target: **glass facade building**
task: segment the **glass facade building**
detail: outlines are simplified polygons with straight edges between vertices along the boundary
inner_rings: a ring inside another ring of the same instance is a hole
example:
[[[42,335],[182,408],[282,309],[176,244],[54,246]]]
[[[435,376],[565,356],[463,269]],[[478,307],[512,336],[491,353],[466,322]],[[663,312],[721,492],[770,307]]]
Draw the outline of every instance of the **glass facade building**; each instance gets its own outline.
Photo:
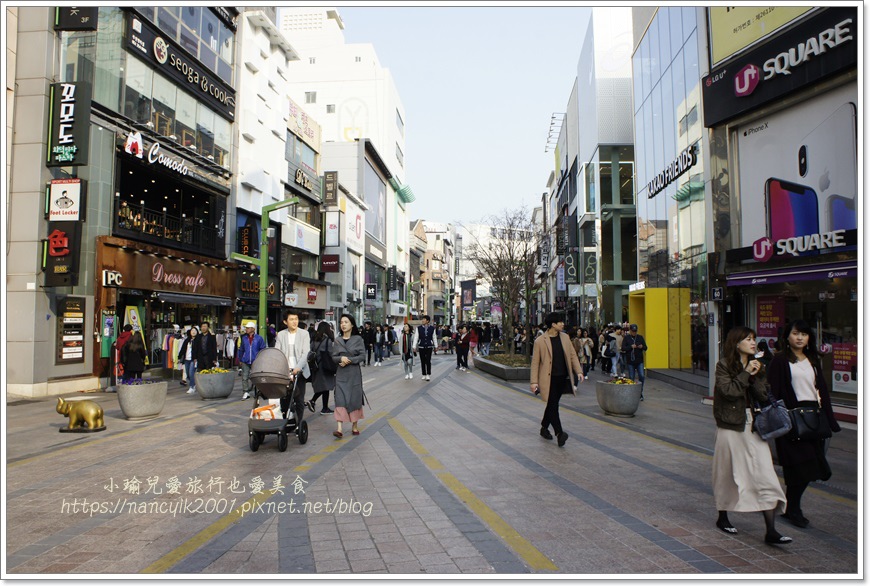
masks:
[[[705,30],[697,25],[703,8],[671,6],[657,8],[632,57],[636,180],[638,282],[630,296],[629,311],[632,321],[639,323],[650,344],[647,367],[686,370],[704,374],[708,371],[707,258],[707,206],[704,195],[704,133],[701,98],[700,73],[706,60]]]

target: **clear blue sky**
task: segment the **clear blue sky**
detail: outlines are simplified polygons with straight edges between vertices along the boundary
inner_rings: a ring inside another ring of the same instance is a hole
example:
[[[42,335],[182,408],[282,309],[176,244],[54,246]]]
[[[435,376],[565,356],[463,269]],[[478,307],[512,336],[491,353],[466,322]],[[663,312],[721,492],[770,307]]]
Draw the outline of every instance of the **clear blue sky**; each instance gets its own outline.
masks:
[[[553,166],[553,152],[544,153],[552,113],[565,112],[576,73],[582,39],[591,9],[582,7],[339,7],[347,43],[372,43],[382,65],[390,70],[404,106],[406,118],[406,182],[411,185],[417,200],[410,207],[411,218],[442,222],[475,222],[503,209],[538,205]]]

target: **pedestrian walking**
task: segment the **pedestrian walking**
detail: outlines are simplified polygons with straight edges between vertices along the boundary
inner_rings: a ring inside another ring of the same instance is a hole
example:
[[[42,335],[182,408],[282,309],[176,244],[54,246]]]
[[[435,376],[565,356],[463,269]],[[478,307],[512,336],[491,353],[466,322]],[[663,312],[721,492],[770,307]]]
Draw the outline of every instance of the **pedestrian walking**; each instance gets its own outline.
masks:
[[[386,333],[385,333],[382,325],[378,324],[375,328],[374,358],[375,362],[375,366],[380,366],[382,361],[384,348],[386,339]]]
[[[198,354],[198,345],[196,339],[199,332],[198,327],[194,326],[188,330],[187,335],[182,344],[179,350],[178,359],[183,362],[187,380],[189,387],[186,394],[194,394],[196,391],[195,387],[196,357]]]
[[[470,334],[466,325],[465,324],[461,324],[457,333],[456,342],[457,369],[461,371],[466,372],[468,368],[468,357],[470,341]]]
[[[251,367],[259,352],[267,347],[267,343],[260,335],[256,333],[256,323],[252,321],[248,321],[244,326],[245,332],[240,341],[239,362],[241,370],[243,394],[240,400],[247,400],[250,396],[250,392],[253,385],[250,380]]]
[[[352,422],[352,435],[359,435],[358,421],[364,418],[363,405],[365,399],[360,364],[365,360],[365,347],[353,317],[349,314],[343,314],[339,320],[340,335],[336,336],[332,351],[332,358],[338,367],[336,375],[335,390],[335,409],[334,416],[337,423],[337,428],[333,435],[339,439],[343,437],[342,422]]]
[[[217,366],[217,347],[216,336],[210,332],[210,323],[206,321],[201,323],[200,334],[197,339],[199,347],[199,353],[196,358],[198,372],[204,370]]]
[[[762,511],[766,527],[765,542],[778,545],[790,543],[792,539],[778,533],[775,528],[775,514],[784,510],[786,499],[775,472],[769,447],[759,435],[752,432],[752,417],[749,399],[767,404],[768,398],[765,376],[760,362],[753,357],[756,352],[756,336],[753,330],[744,326],[736,326],[728,332],[722,350],[722,358],[716,366],[713,405],[716,433],[712,466],[712,484],[718,515],[716,526],[725,533],[736,535],[737,531],[728,518],[728,511],[745,512]]]
[[[311,400],[307,401],[306,405],[311,412],[315,412],[317,399],[322,397],[322,403],[321,414],[330,414],[334,411],[328,408],[329,392],[335,388],[335,379],[337,368],[331,354],[334,343],[334,333],[329,322],[323,321],[317,327],[312,348],[317,357],[316,361],[319,367],[312,375],[311,382],[314,394]]]
[[[376,333],[370,321],[366,321],[361,334],[363,338],[366,350],[366,361],[362,364],[365,366],[371,366],[372,355],[376,341]]]
[[[841,428],[835,419],[829,391],[824,377],[815,334],[808,322],[800,319],[790,322],[783,331],[779,343],[781,351],[772,358],[768,371],[768,378],[773,399],[782,399],[788,409],[803,408],[819,408],[820,417],[825,417],[832,432],[839,432]],[[786,485],[787,508],[784,516],[793,525],[803,528],[809,525],[809,520],[804,516],[801,505],[802,496],[810,482],[817,480],[827,481],[833,474],[825,454],[825,439],[811,440],[792,440],[785,436],[776,439],[776,449]]]
[[[615,355],[611,356],[611,372],[619,377],[625,374],[622,343],[624,338],[622,325],[617,325],[613,334],[612,335],[615,341]]]
[[[595,330],[590,328],[587,336],[590,341],[590,354],[589,371],[591,372],[595,370],[595,365],[598,355],[598,349],[599,345],[598,338],[598,334]]]
[[[281,412],[286,412],[292,396],[297,396],[296,403],[293,407],[293,414],[303,408],[305,392],[304,386],[311,373],[308,363],[308,357],[310,350],[310,338],[308,332],[299,327],[299,311],[295,308],[288,308],[283,313],[283,320],[286,327],[277,333],[275,347],[282,351],[287,359],[291,376],[294,380],[296,387],[295,393],[286,395],[281,398]]]
[[[121,358],[124,369],[124,380],[141,379],[147,357],[147,353],[140,330],[132,333],[130,340],[124,345],[121,351]]]
[[[413,373],[414,357],[418,351],[416,349],[418,344],[417,335],[408,323],[405,323],[402,328],[399,342],[400,354],[405,374],[405,379],[409,380],[413,378]]]
[[[639,380],[641,384],[641,400],[644,400],[643,391],[645,379],[644,366],[644,353],[648,348],[644,339],[638,332],[638,324],[631,324],[628,333],[623,338],[622,352],[629,378],[637,382]]]
[[[564,326],[564,317],[559,313],[550,313],[545,317],[544,324],[548,329],[545,334],[537,338],[534,343],[532,357],[530,386],[533,393],[542,397],[546,404],[541,424],[540,435],[550,441],[553,437],[548,428],[552,426],[559,446],[563,447],[569,437],[562,427],[559,414],[559,401],[563,394],[574,394],[574,381],[582,382],[585,378],[577,355],[567,334],[563,334]]]
[[[492,328],[492,334],[491,332],[493,346],[497,348],[500,346],[500,340],[501,332],[499,327],[496,323]]]
[[[485,323],[481,329],[479,342],[480,346],[480,355],[484,357],[488,357],[490,352],[492,341],[492,332],[489,323]]]
[[[415,345],[414,349],[420,356],[422,380],[431,380],[431,360],[435,345],[436,328],[428,322],[431,320],[427,314],[422,317],[422,324],[416,327]]]
[[[580,328],[578,336],[580,349],[578,355],[582,368],[584,377],[588,377],[588,374],[594,362],[593,357],[593,342],[588,331],[584,328]]]

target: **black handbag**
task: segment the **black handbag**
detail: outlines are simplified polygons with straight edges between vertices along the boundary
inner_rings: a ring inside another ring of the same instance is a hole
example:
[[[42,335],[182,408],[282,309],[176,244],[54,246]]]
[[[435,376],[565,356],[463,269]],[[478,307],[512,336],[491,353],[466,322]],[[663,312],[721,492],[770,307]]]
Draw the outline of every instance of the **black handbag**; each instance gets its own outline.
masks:
[[[792,424],[789,410],[786,408],[783,400],[777,400],[762,408],[756,403],[756,407],[753,413],[753,431],[759,434],[762,440],[776,439],[789,433],[792,429]]]
[[[799,407],[789,410],[789,415],[791,420],[792,428],[787,437],[790,441],[816,441],[832,437],[832,431],[826,415],[818,406],[809,406],[807,407]]]

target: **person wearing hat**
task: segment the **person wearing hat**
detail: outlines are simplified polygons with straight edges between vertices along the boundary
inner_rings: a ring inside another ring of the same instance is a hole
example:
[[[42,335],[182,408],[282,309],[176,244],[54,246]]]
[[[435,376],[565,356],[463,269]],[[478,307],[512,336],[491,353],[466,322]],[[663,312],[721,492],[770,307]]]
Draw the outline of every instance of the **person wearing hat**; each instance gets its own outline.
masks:
[[[638,328],[637,324],[631,324],[628,333],[623,337],[622,348],[623,355],[628,372],[628,376],[633,380],[641,382],[641,400],[643,400],[643,387],[645,379],[644,368],[644,352],[648,349],[643,336],[638,334]]]
[[[268,346],[262,337],[256,333],[256,323],[253,321],[249,321],[244,324],[245,333],[242,337],[240,343],[239,362],[241,367],[243,394],[241,400],[247,400],[250,396],[250,392],[252,385],[250,378],[251,367],[259,352]]]

